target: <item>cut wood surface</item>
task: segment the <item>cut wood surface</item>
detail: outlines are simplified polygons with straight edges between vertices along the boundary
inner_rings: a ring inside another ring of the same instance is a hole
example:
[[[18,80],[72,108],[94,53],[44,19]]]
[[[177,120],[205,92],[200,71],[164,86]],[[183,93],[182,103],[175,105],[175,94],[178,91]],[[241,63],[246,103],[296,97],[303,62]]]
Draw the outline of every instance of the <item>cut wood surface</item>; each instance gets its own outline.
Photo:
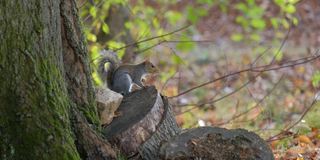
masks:
[[[274,158],[272,152],[264,140],[254,133],[243,129],[236,129],[228,130],[223,128],[213,127],[201,127],[184,131],[179,135],[171,139],[167,142],[162,144],[160,151],[161,159],[173,159],[177,160],[182,159],[210,159],[229,160],[233,159],[242,160],[273,160]]]

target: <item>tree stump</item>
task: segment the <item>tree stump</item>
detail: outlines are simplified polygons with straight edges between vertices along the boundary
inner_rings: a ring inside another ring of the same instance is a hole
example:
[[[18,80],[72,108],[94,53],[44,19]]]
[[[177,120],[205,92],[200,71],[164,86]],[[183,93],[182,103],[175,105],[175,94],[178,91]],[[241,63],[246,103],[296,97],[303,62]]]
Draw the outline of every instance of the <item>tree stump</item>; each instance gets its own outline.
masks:
[[[162,120],[159,125],[156,131],[149,139],[149,140],[142,144],[139,148],[139,152],[142,158],[150,160],[159,159],[159,151],[161,144],[169,139],[174,136],[179,134],[181,131],[177,124],[174,116],[172,112],[172,109],[167,99],[168,98],[162,97],[162,99],[164,103],[164,108],[165,108]]]
[[[138,154],[142,157],[155,157],[157,156],[161,141],[168,139],[180,132],[180,130],[178,127],[167,102],[163,103],[162,97],[158,94],[157,90],[153,87],[147,87],[147,88],[133,92],[128,95],[124,96],[123,100],[119,107],[117,111],[121,116],[114,118],[112,122],[107,126],[103,128],[103,133],[108,140],[113,144],[117,145],[126,156],[130,156]]]
[[[201,127],[184,131],[181,134],[174,137],[167,142],[162,144],[160,151],[161,159],[177,160],[194,159],[202,159],[225,160],[273,160],[274,158],[272,152],[266,143],[259,136],[252,132],[242,129],[236,129],[228,130],[223,128],[213,127]]]

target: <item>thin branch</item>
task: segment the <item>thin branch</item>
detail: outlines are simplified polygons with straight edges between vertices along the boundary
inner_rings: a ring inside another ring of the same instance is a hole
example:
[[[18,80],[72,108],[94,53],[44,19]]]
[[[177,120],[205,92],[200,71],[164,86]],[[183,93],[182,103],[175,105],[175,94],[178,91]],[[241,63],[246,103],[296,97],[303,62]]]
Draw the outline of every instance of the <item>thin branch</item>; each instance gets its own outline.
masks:
[[[153,37],[147,38],[137,42],[131,43],[122,47],[112,50],[115,52],[128,47],[149,41],[156,39],[165,37],[176,33],[186,29],[192,25],[190,24],[188,25],[187,25],[183,27],[168,33]],[[163,42],[159,41],[161,42],[154,45],[153,46],[143,50],[143,52],[156,46],[162,43]],[[91,60],[91,62],[92,62],[100,58],[101,58],[102,55],[99,56]]]
[[[259,59],[263,57],[272,47],[269,47],[266,49],[258,56],[257,57],[251,64],[251,66],[255,65]]]
[[[320,58],[320,55],[318,55],[314,57],[309,59],[305,60],[304,61],[291,64],[284,65],[276,67],[259,70],[257,69],[253,69],[250,71],[255,72],[264,72],[274,70],[279,70],[279,69],[291,67],[307,63],[315,60],[319,58]]]
[[[239,91],[243,88],[247,86],[249,84],[257,78],[255,77],[257,77],[262,73],[260,73],[258,74],[252,79],[248,81],[241,86],[236,89],[228,94],[225,95],[217,99],[210,101],[205,102],[198,104],[194,104],[194,107],[191,108],[185,111],[178,114],[176,115],[180,115],[188,112],[197,108],[198,108],[199,105],[200,107],[205,105],[207,104],[211,104],[221,100],[225,98],[230,96]],[[186,106],[190,105],[191,104],[186,104],[188,105],[184,105]],[[182,106],[183,106],[183,105],[179,105]]]
[[[315,97],[311,104],[305,109],[299,119],[292,124],[287,127],[286,128],[286,129],[275,135],[270,137],[266,140],[267,142],[274,141],[274,139],[280,136],[285,134],[285,133],[289,132],[290,128],[291,129],[299,123],[313,107],[317,102],[317,97]]]
[[[174,96],[168,97],[169,98],[175,98],[185,94],[192,91],[196,89],[207,85],[215,82],[226,78],[232,76],[237,75],[242,73],[251,71],[254,72],[263,72],[285,68],[290,67],[307,63],[315,60],[319,58],[320,58],[320,55],[316,55],[318,56],[311,56],[307,58],[300,58],[302,59],[293,60],[293,62],[297,62],[298,63],[288,64],[284,63],[277,67],[269,68],[267,67],[272,67],[272,65],[270,64],[261,66],[253,67],[234,72],[224,76],[214,79],[196,86],[190,88]],[[299,61],[302,60],[304,61],[298,62],[296,61]],[[286,62],[288,63],[292,62],[290,61]],[[260,68],[264,68],[265,69],[260,69]],[[319,51],[318,49],[317,52]],[[303,59],[307,59],[305,60]]]
[[[156,39],[165,37],[181,31],[186,29],[190,27],[192,25],[190,24],[188,25],[187,25],[183,27],[168,33],[161,35],[145,39],[142,40],[137,42],[132,43],[116,49],[114,50],[115,52],[122,49],[126,48],[130,46],[137,45],[144,42],[149,41]]]
[[[99,7],[100,9],[101,5],[107,0],[101,0],[98,4],[94,6],[94,7],[98,9]],[[93,16],[90,14],[88,16],[84,18],[83,22],[85,22],[91,17]]]
[[[276,83],[266,95],[257,102],[255,106],[245,111],[234,116],[230,119],[224,122],[216,124],[217,125],[223,125],[229,123],[234,120],[242,116],[243,115],[248,113],[259,106],[269,95],[270,97],[270,95],[275,89],[281,81],[283,78],[283,74],[278,81]]]
[[[272,65],[275,61],[276,59],[276,58],[280,53],[283,47],[288,39],[291,29],[291,26],[290,26],[287,33],[280,46],[278,49],[277,53],[276,53],[271,62]]]
[[[165,82],[162,87],[160,91],[160,93],[162,93],[164,89],[165,89],[167,84],[178,72],[178,71],[179,70],[175,71],[175,73],[170,76]]]
[[[147,51],[155,47],[164,43],[211,43],[215,41],[211,40],[194,40],[196,41],[191,40],[187,41],[188,40],[183,41],[182,39],[182,41],[176,40],[162,40],[148,47],[142,49],[138,51],[135,52],[138,53],[142,53]]]

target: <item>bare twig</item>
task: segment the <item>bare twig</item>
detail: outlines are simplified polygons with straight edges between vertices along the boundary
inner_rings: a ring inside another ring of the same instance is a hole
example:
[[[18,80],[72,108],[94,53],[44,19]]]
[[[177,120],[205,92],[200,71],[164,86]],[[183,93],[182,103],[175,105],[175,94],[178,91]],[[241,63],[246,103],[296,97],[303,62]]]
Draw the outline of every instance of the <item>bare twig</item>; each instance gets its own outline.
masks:
[[[256,77],[257,77],[262,73],[257,74],[253,79],[252,79],[248,81],[241,86],[236,89],[228,94],[225,95],[219,98],[214,100],[201,103],[197,104],[192,104],[195,106],[185,111],[178,114],[177,115],[183,114],[195,109],[199,107],[197,106],[203,106],[207,104],[211,104],[219,101],[223,99],[232,95],[240,90],[245,87],[253,81],[254,81]],[[181,106],[188,106],[191,104],[186,104],[188,105],[178,105]]]
[[[299,123],[313,107],[317,102],[317,98],[315,98],[309,106],[305,109],[300,117],[300,118],[290,125],[285,128],[287,129],[285,129],[279,133],[273,136],[269,137],[266,141],[268,142],[273,141],[278,137],[282,136],[289,132],[290,128],[291,129]]]
[[[99,7],[100,9],[101,5],[107,0],[102,0],[95,6],[94,7],[98,9]],[[83,21],[85,22],[93,15],[90,14],[86,17],[85,17]]]
[[[137,42],[131,43],[122,47],[112,50],[115,52],[128,47],[140,44],[141,43],[142,43],[156,39],[165,37],[176,33],[186,29],[192,25],[189,25],[191,24],[187,25],[183,27],[168,33],[153,37],[147,38]],[[91,60],[91,62],[92,62],[100,58],[101,58],[102,55],[99,56]],[[143,50],[145,51],[156,46],[160,44],[160,43],[157,44],[149,48]]]
[[[162,87],[160,91],[160,93],[162,93],[164,89],[165,89],[167,84],[178,72],[178,71],[179,70],[175,71],[175,73],[170,76],[165,82]]]
[[[161,35],[149,38],[144,39],[140,41],[132,43],[116,49],[114,50],[115,52],[122,49],[126,48],[130,46],[137,45],[144,42],[149,41],[156,39],[165,37],[181,31],[186,29],[190,27],[192,25],[190,24],[188,25],[187,25],[171,32]]]
[[[191,40],[187,41],[188,40],[183,41],[185,40],[178,41],[180,40],[161,40],[156,43],[148,47],[142,49],[136,52],[137,53],[142,53],[147,51],[155,47],[164,43],[211,43],[215,41],[211,40],[194,40],[196,41]]]
[[[252,72],[263,72],[285,68],[303,64],[313,61],[319,58],[320,58],[320,55],[315,55],[317,56],[310,56],[307,58],[303,58],[295,60],[289,61],[286,63],[281,64],[281,66],[273,67],[274,65],[271,64],[254,67],[252,67],[238,71],[236,71],[227,75],[223,76],[220,77],[209,81],[193,87],[182,92],[174,96],[168,97],[171,98],[175,98],[190,92],[196,89],[207,85],[215,82],[226,78],[232,76],[237,75],[242,73],[251,71]],[[290,64],[291,62],[295,62],[291,64]],[[317,52],[319,51],[318,49]],[[270,68],[271,67],[273,68]],[[263,69],[260,69],[261,68]]]
[[[288,39],[291,29],[291,26],[290,26],[287,33],[280,46],[278,49],[277,53],[276,53],[271,62],[272,65],[275,61],[276,59],[276,58],[280,53],[283,47]]]
[[[229,123],[234,120],[248,113],[259,106],[275,89],[281,81],[283,78],[283,74],[278,81],[276,83],[266,95],[257,102],[255,106],[245,111],[234,116],[230,119],[224,122],[216,124],[217,125],[223,125]]]
[[[251,64],[251,66],[255,65],[261,57],[262,57],[273,47],[269,47],[266,49],[258,56],[257,57]]]

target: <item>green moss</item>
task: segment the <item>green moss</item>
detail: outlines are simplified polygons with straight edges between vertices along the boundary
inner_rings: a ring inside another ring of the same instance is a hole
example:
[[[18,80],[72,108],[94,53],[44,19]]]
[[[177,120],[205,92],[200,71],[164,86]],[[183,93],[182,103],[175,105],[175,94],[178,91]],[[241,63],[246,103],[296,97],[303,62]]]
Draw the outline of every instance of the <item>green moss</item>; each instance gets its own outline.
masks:
[[[50,28],[48,21],[40,16],[41,10],[46,5],[55,6],[59,6],[58,1],[51,1],[55,5],[43,4],[48,2],[34,0],[27,3],[21,3],[18,1],[0,1],[0,10],[4,12],[3,19],[0,25],[0,31],[6,31],[6,34],[1,35],[0,42],[5,47],[0,47],[0,88],[0,148],[0,159],[48,159],[52,160],[71,159],[80,159],[74,141],[69,114],[70,104],[62,70],[63,63],[59,57],[59,46],[53,46],[59,42],[50,42],[50,36],[60,36],[49,32],[44,35],[44,27]],[[54,16],[60,17],[60,13]],[[60,38],[54,38],[58,41]]]

